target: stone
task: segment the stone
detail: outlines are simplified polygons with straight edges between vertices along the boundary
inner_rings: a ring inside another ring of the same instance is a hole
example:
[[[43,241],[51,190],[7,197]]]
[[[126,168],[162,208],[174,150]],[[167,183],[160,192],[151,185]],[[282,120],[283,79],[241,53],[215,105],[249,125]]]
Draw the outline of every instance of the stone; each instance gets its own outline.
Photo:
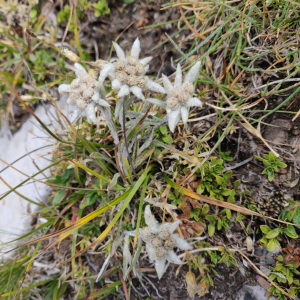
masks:
[[[263,135],[264,138],[277,144],[287,143],[288,141],[288,131],[291,130],[291,122],[287,120],[283,119],[276,119],[271,122],[271,125],[275,125],[273,126],[267,126],[267,127]]]
[[[259,285],[252,286],[246,285],[244,285],[238,292],[235,299],[238,300],[266,300],[269,298],[265,296],[265,295],[267,291],[261,286]],[[271,297],[270,300],[275,300],[275,298]]]

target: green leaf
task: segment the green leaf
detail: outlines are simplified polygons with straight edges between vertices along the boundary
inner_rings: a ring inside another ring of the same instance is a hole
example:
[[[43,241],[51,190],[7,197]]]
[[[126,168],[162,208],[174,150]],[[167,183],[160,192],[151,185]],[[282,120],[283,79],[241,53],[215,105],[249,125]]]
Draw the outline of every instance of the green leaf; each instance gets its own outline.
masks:
[[[215,224],[214,223],[210,223],[209,222],[208,229],[209,236],[213,236],[215,232]]]
[[[216,176],[216,180],[219,185],[222,185],[224,181],[225,180],[221,177],[219,176]]]
[[[283,257],[281,255],[277,257],[277,260],[281,262],[283,262]]]
[[[281,162],[277,162],[277,166],[281,168],[285,168],[288,166],[286,164]]]
[[[212,223],[213,222],[215,221],[217,217],[214,215],[207,215],[206,214],[205,219]]]
[[[202,194],[205,188],[204,185],[199,185],[196,191],[198,194]]]
[[[277,277],[276,274],[273,273],[268,277],[269,281],[272,281]]]
[[[60,203],[63,198],[65,194],[65,190],[61,190],[57,192],[53,200],[53,205],[56,205]]]
[[[293,278],[292,273],[288,270],[290,269],[287,269],[286,276],[287,279],[290,285],[293,283]]]
[[[229,196],[227,199],[228,204],[229,203],[233,203],[232,204],[235,202],[235,198],[233,196]]]
[[[275,159],[278,157],[272,152],[269,153],[269,158],[271,159]]]
[[[37,15],[37,10],[36,9],[32,9],[29,14],[30,18],[32,18],[32,19],[36,17]]]
[[[266,245],[267,245],[268,241],[266,237],[264,235],[263,238],[260,240],[261,242],[262,243]]]
[[[210,208],[208,204],[204,204],[201,212],[202,215],[206,215],[209,211]]]
[[[290,237],[296,239],[294,238],[298,238],[298,236],[295,230],[294,226],[293,226],[289,224],[288,224],[285,229],[284,232]]]
[[[227,180],[232,176],[232,170],[229,171],[224,174],[223,175],[224,179]]]
[[[298,207],[297,207],[294,212],[293,221],[294,224],[299,225],[300,225],[300,208]]]
[[[267,233],[266,238],[271,239],[273,239],[278,236],[280,232],[280,228],[276,228],[272,230]]]
[[[274,172],[270,170],[268,172],[268,180],[271,182],[273,180],[274,176]]]
[[[231,195],[231,190],[230,189],[226,189],[222,191],[222,195],[224,196],[228,196]]]
[[[236,219],[237,222],[240,222],[244,217],[244,215],[243,214],[239,214]]]
[[[219,217],[217,221],[217,226],[218,230],[221,230],[223,225],[223,223],[221,219]]]
[[[165,136],[161,139],[166,143],[172,143],[173,141],[172,137],[170,136]]]
[[[227,217],[230,221],[231,217],[231,210],[226,208],[225,210],[226,212]]]
[[[263,161],[264,159],[260,157],[255,155],[255,158],[260,161]]]
[[[168,128],[165,124],[164,126],[159,127],[160,132],[164,135],[165,135],[165,134],[168,130]]]
[[[234,183],[234,187],[237,188],[241,185],[241,182],[238,180],[237,179]]]
[[[276,239],[272,239],[268,242],[267,247],[268,251],[273,252],[276,248],[277,245],[279,245],[279,243]]]
[[[268,163],[268,161],[263,159],[263,162],[265,166],[270,167],[271,165],[269,161]]]
[[[91,192],[93,193],[89,193],[87,196],[86,201],[85,200],[86,206],[88,206],[93,205],[99,196],[98,196],[97,192]]]
[[[272,230],[268,227],[270,226],[265,225],[261,225],[260,228],[262,232],[266,234],[270,232]]]

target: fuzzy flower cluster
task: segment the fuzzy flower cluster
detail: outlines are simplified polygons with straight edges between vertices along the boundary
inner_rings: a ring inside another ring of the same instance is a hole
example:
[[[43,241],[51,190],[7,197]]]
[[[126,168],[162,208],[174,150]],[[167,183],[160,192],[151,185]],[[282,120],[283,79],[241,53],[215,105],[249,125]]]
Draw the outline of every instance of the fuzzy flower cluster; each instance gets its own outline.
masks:
[[[145,75],[149,68],[149,63],[153,57],[146,57],[142,59],[139,59],[140,51],[141,51],[139,38],[137,38],[133,44],[131,49],[130,56],[126,57],[124,51],[117,43],[112,43],[116,51],[118,59],[114,62],[111,62],[105,65],[103,69],[100,73],[99,82],[103,82],[108,76],[112,81],[112,88],[117,90],[119,98],[125,97],[131,93],[141,100],[145,100],[143,93],[143,89],[150,90],[159,93],[165,93],[164,88],[151,80]]]
[[[86,116],[89,123],[96,123],[95,106],[99,105],[102,106],[107,107],[111,106],[104,100],[100,96],[100,91],[101,87],[99,82],[97,82],[93,75],[87,72],[81,64],[75,63],[74,65],[76,77],[70,84],[61,84],[59,87],[59,93],[70,93],[67,102],[69,104],[75,104],[76,108],[71,118],[71,122],[74,122],[81,113],[84,112]]]
[[[174,234],[174,232],[179,225],[180,221],[169,223],[160,224],[155,218],[151,212],[149,204],[145,210],[145,220],[148,227],[143,228],[141,231],[141,236],[143,240],[146,244],[146,248],[150,261],[155,261],[155,268],[157,272],[159,278],[161,278],[165,271],[165,266],[166,260],[173,263],[178,264],[182,264],[181,260],[178,257],[175,253],[173,249],[176,247],[182,250],[188,250],[193,249],[184,239],[180,238],[178,234]]]
[[[190,107],[202,107],[202,101],[194,96],[195,89],[193,84],[196,80],[201,66],[200,62],[195,63],[185,76],[183,81],[183,76],[180,65],[177,66],[174,84],[164,75],[162,77],[164,87],[153,81],[145,75],[149,68],[149,64],[153,57],[140,58],[141,47],[138,37],[133,44],[129,56],[126,56],[122,48],[116,43],[113,44],[117,57],[108,62],[101,60],[97,61],[95,65],[102,69],[99,76],[98,81],[77,62],[81,59],[76,55],[67,49],[63,49],[62,53],[67,57],[74,62],[76,77],[70,85],[66,84],[59,85],[59,93],[69,92],[68,104],[76,104],[76,108],[70,122],[74,122],[83,112],[86,116],[89,123],[96,123],[95,108],[98,106],[102,112],[105,107],[110,107],[106,100],[103,83],[108,76],[111,80],[111,88],[117,90],[120,106],[124,101],[126,96],[133,94],[139,99],[157,104],[166,109],[169,127],[172,133],[181,119],[186,126]],[[150,98],[145,99],[144,92],[151,91],[162,94],[167,94],[166,101]],[[111,112],[106,111],[107,115],[105,119],[111,126],[114,122],[111,117]]]
[[[186,125],[188,118],[189,113],[187,108],[194,106],[202,107],[202,103],[200,99],[193,97],[194,91],[194,82],[197,78],[201,65],[198,61],[190,70],[186,75],[182,83],[182,72],[179,64],[177,67],[175,79],[174,86],[164,74],[163,77],[163,83],[168,97],[165,104],[168,117],[168,121],[171,132],[174,132],[176,126],[180,120],[181,117],[183,122]]]

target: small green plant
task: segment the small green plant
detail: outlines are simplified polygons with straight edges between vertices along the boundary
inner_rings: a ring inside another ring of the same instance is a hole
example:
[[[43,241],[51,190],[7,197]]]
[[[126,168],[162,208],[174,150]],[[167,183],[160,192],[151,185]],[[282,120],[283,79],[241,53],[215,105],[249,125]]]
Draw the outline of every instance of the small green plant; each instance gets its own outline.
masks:
[[[237,266],[237,262],[234,256],[234,252],[227,249],[223,247],[220,246],[218,247],[221,255],[221,259],[217,262],[219,263],[223,263],[222,262],[226,263],[228,267],[232,264],[236,266]]]
[[[222,210],[219,215],[206,215],[205,219],[208,221],[209,221],[208,230],[209,236],[213,236],[215,232],[216,226],[217,223],[217,229],[220,230],[223,228],[227,229],[229,228],[229,224],[231,217],[231,210],[229,209],[224,209],[226,210]]]
[[[78,9],[76,11],[76,15],[78,19],[83,19],[84,17],[85,11],[90,10],[88,9],[93,8],[95,17],[98,17],[102,15],[107,14],[110,12],[110,8],[109,8],[106,0],[100,0],[96,3],[90,3],[89,1],[85,0],[79,0],[77,5]],[[69,5],[65,5],[62,10],[58,12],[57,18],[57,22],[59,23],[68,21],[70,15],[71,9]],[[72,18],[69,29],[70,31],[74,31],[74,18]]]
[[[221,158],[225,161],[232,161],[233,159],[234,158],[230,157],[230,152],[229,151],[227,152],[220,152],[220,154]]]
[[[292,261],[290,262],[285,262],[282,256],[278,256],[275,268],[270,268],[272,272],[269,277],[269,281],[273,282],[277,285],[282,288],[280,289],[287,288],[288,293],[294,296],[299,296],[300,289],[299,284],[300,286],[300,281],[294,277],[300,273],[297,269],[298,267],[296,263]],[[284,293],[279,289],[273,285],[267,290],[272,293],[272,296],[277,297],[278,300],[286,300],[288,299]]]
[[[165,124],[164,126],[160,126],[159,131],[161,133],[160,138],[161,138],[163,142],[167,143],[171,143],[173,142],[173,138],[169,135],[167,134],[168,130],[168,128]]]
[[[289,221],[295,224],[300,225],[300,203],[299,201],[295,201],[292,199],[288,199],[287,201],[289,204],[282,212],[279,216],[280,219],[287,221]]]
[[[263,156],[264,158],[258,157],[260,156],[255,156],[256,158],[257,159],[263,162],[266,167],[263,171],[262,174],[268,174],[268,177],[269,181],[272,181],[274,177],[275,171],[276,173],[279,171],[278,168],[286,168],[287,166],[286,164],[282,162],[283,159],[279,157],[276,157],[274,153],[272,152],[268,153],[270,154],[264,154]]]
[[[272,230],[269,226],[265,225],[261,225],[260,227],[261,231],[265,234],[263,238],[262,237],[261,242],[267,246],[269,252],[270,251],[274,251],[276,247],[277,246],[281,244],[279,242],[281,239],[279,235],[283,233],[292,238],[298,238],[298,236],[295,230],[294,226],[290,225],[284,226],[280,225],[280,226]]]

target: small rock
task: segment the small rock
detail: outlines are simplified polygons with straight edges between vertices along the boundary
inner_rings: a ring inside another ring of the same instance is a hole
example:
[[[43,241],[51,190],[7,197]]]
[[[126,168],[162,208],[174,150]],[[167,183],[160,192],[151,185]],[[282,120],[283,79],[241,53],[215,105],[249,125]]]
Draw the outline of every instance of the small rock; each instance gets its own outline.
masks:
[[[278,144],[283,143],[287,143],[288,137],[288,131],[291,130],[291,125],[290,121],[282,119],[276,119],[271,122],[271,125],[277,126],[276,127],[270,126],[267,127],[264,133],[264,138]]]
[[[255,254],[260,256],[264,256],[267,258],[262,257],[261,259],[260,257],[260,263],[270,266],[275,266],[276,263],[274,259],[273,258],[274,255],[278,255],[279,254],[281,250],[281,246],[279,245],[277,246],[275,250],[271,252],[266,249],[268,248],[264,245],[263,244],[263,249],[259,248],[256,249]],[[270,270],[270,269],[264,266],[260,266],[260,269],[264,274],[269,275],[271,271]]]
[[[292,131],[292,134],[295,135],[299,135],[300,133],[300,129],[296,129]]]
[[[254,286],[250,286],[244,285],[238,292],[235,299],[238,300],[266,300],[268,299],[265,295],[267,291],[259,285]],[[275,300],[275,298],[271,297],[270,300]]]

